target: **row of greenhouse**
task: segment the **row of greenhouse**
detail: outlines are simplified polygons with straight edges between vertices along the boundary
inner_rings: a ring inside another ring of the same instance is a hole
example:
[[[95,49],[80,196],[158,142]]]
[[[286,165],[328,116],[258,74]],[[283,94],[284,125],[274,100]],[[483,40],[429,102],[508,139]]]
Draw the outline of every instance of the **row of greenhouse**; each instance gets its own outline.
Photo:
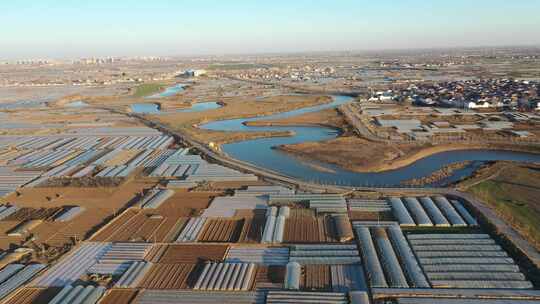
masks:
[[[357,235],[357,240],[367,277],[371,287],[388,287],[403,288],[414,287],[429,288],[430,285],[407,242],[407,241],[400,228],[396,225],[391,225],[387,227],[375,226],[373,227],[352,223]]]
[[[407,197],[403,198],[395,197],[388,198],[389,203],[392,207],[393,213],[401,226],[406,227],[412,227],[416,226],[425,227],[459,227],[478,226],[478,222],[464,206],[461,202],[455,200],[449,201],[445,196],[437,196],[433,197]]]
[[[40,176],[41,172],[29,171],[19,171],[12,167],[4,166],[0,166],[0,198],[6,195],[15,191],[20,187],[29,183]]]
[[[109,136],[89,135],[65,135],[37,136],[27,137],[29,136],[14,137],[2,142],[4,148],[8,147],[20,150],[88,150],[92,149],[96,150],[111,149],[132,150],[155,149],[166,149],[173,141],[173,137],[156,132],[152,135],[148,136],[133,136],[127,135],[123,136],[113,135]]]
[[[407,238],[425,273],[432,286],[436,288],[495,288],[510,289],[521,288],[526,289],[534,287],[520,271],[514,260],[487,234],[409,234]]]
[[[266,220],[263,232],[262,239],[262,243],[279,243],[283,242],[283,237],[285,226],[286,219],[290,216],[290,208],[286,206],[278,207],[273,206],[268,208],[266,214]]]

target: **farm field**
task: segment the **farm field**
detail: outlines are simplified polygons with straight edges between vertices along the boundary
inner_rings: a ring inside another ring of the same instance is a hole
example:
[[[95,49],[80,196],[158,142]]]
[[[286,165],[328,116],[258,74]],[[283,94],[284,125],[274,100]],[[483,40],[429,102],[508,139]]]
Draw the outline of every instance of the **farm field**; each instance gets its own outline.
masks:
[[[146,83],[141,85],[140,85],[135,88],[135,92],[133,94],[134,97],[139,97],[137,98],[148,96],[158,92],[165,88],[165,85],[160,83]]]
[[[295,54],[279,56],[260,54],[249,58],[209,56],[194,60],[182,58],[94,58],[66,63],[1,62],[0,73],[7,79],[0,90],[12,96],[36,97],[50,85],[52,93],[71,92],[60,97],[12,101],[0,95],[0,304],[66,303],[103,304],[227,303],[249,304],[302,303],[355,304],[494,303],[535,303],[540,301],[540,225],[540,165],[497,161],[501,159],[534,160],[539,149],[513,143],[537,142],[539,115],[532,102],[538,98],[538,81],[505,78],[507,74],[535,76],[539,50],[521,49],[510,56],[507,50],[430,51],[419,54],[393,52],[377,54]],[[465,110],[467,98],[502,99],[504,109]],[[456,131],[459,126],[472,136],[461,141],[424,140],[422,135]],[[516,142],[484,145],[465,141],[483,133],[478,128],[486,128],[490,138],[514,138]],[[464,102],[460,107],[419,106],[418,95],[439,103],[438,95],[453,103]],[[457,177],[446,184],[426,183],[453,170]],[[373,116],[359,118],[368,132],[349,115],[353,110]],[[65,86],[53,78],[64,76],[57,63],[69,70]],[[448,164],[436,155],[442,152],[459,160]],[[287,112],[280,120],[270,120],[263,116]],[[154,104],[155,109],[146,113],[140,104]],[[193,139],[213,150],[187,144]],[[235,121],[212,124],[212,131],[202,125],[231,119]],[[94,77],[103,71],[108,76],[98,81]],[[27,71],[41,71],[27,79]],[[520,71],[510,69],[517,60]],[[242,123],[253,116],[263,119]],[[478,152],[486,148],[505,151]]]
[[[488,204],[504,219],[523,234],[532,243],[538,248],[540,248],[540,210],[540,188],[537,181],[540,177],[540,167],[531,165],[531,166],[515,164],[499,164],[495,175],[489,176],[478,176],[479,183],[468,187],[467,191]],[[475,182],[475,178],[473,180],[466,183]]]
[[[59,188],[28,188],[20,191],[18,195],[14,194],[1,199],[2,203],[14,204],[21,209],[0,222],[0,229],[4,224],[7,232],[19,223],[29,220],[41,219],[43,221],[31,231],[36,237],[36,243],[54,247],[62,247],[87,238],[93,231],[106,223],[108,219],[130,204],[143,189],[153,185],[146,182],[140,182],[132,181],[115,188],[71,188],[67,187]],[[67,222],[56,222],[51,220],[66,206],[76,205],[85,208],[83,212],[75,218]],[[9,244],[19,242],[21,238],[2,237],[0,243],[3,248],[8,248]]]

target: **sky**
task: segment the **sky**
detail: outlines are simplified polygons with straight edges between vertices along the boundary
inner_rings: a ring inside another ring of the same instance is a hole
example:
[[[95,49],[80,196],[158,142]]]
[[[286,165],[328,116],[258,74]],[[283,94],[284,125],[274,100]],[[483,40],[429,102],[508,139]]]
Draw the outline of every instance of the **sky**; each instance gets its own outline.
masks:
[[[98,0],[0,0],[0,59],[51,58],[71,58],[101,56],[154,56],[211,55],[318,51],[350,51],[396,49],[490,46],[540,45],[540,0],[335,0]]]

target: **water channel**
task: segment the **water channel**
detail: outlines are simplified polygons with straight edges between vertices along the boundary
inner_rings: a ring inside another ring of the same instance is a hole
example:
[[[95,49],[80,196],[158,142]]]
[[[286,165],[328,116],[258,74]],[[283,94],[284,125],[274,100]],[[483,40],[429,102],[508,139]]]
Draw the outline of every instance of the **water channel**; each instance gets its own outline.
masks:
[[[168,87],[163,91],[146,97],[144,98],[151,99],[162,98],[171,97],[183,91],[184,91],[185,85],[183,84],[176,84],[176,85],[169,87]]]
[[[352,97],[344,96],[334,96],[333,102],[327,104],[304,108],[283,113],[252,118],[247,118],[216,121],[202,125],[201,128],[222,131],[242,131],[246,132],[265,131],[293,131],[295,136],[254,139],[222,145],[223,151],[234,158],[293,177],[299,178],[303,180],[325,184],[332,184],[351,186],[372,186],[381,187],[400,186],[402,182],[427,176],[449,164],[466,161],[470,161],[470,164],[463,168],[455,171],[449,177],[430,185],[434,186],[443,186],[468,176],[487,161],[501,160],[525,162],[540,162],[540,155],[529,153],[488,150],[467,150],[443,152],[432,155],[417,161],[408,166],[397,169],[375,173],[357,173],[329,164],[302,160],[292,155],[273,148],[280,145],[289,144],[294,144],[311,141],[320,141],[332,139],[339,136],[339,131],[331,128],[315,126],[311,127],[299,126],[266,126],[262,127],[246,126],[243,122],[285,118],[335,107],[352,101]],[[325,170],[315,168],[324,166]]]
[[[190,108],[185,108],[162,112],[159,104],[151,102],[145,103],[137,103],[130,106],[132,112],[142,114],[161,114],[175,112],[198,112],[205,111],[222,107],[222,105],[217,102],[214,101],[202,102],[192,104]],[[177,84],[167,88],[162,92],[146,97],[146,99],[155,99],[171,97],[183,91],[184,91],[185,85],[181,84]]]

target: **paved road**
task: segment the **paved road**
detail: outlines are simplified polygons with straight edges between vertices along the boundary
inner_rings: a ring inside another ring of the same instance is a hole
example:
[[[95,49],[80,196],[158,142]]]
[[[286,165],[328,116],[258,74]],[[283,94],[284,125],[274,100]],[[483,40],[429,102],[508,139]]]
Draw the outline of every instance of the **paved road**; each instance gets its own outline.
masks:
[[[379,142],[388,143],[389,141],[385,139],[379,137],[375,135],[369,130],[367,128],[364,123],[360,120],[358,112],[354,109],[352,107],[350,104],[339,106],[338,110],[342,113],[349,124],[352,125],[359,136],[368,140],[375,142]]]

